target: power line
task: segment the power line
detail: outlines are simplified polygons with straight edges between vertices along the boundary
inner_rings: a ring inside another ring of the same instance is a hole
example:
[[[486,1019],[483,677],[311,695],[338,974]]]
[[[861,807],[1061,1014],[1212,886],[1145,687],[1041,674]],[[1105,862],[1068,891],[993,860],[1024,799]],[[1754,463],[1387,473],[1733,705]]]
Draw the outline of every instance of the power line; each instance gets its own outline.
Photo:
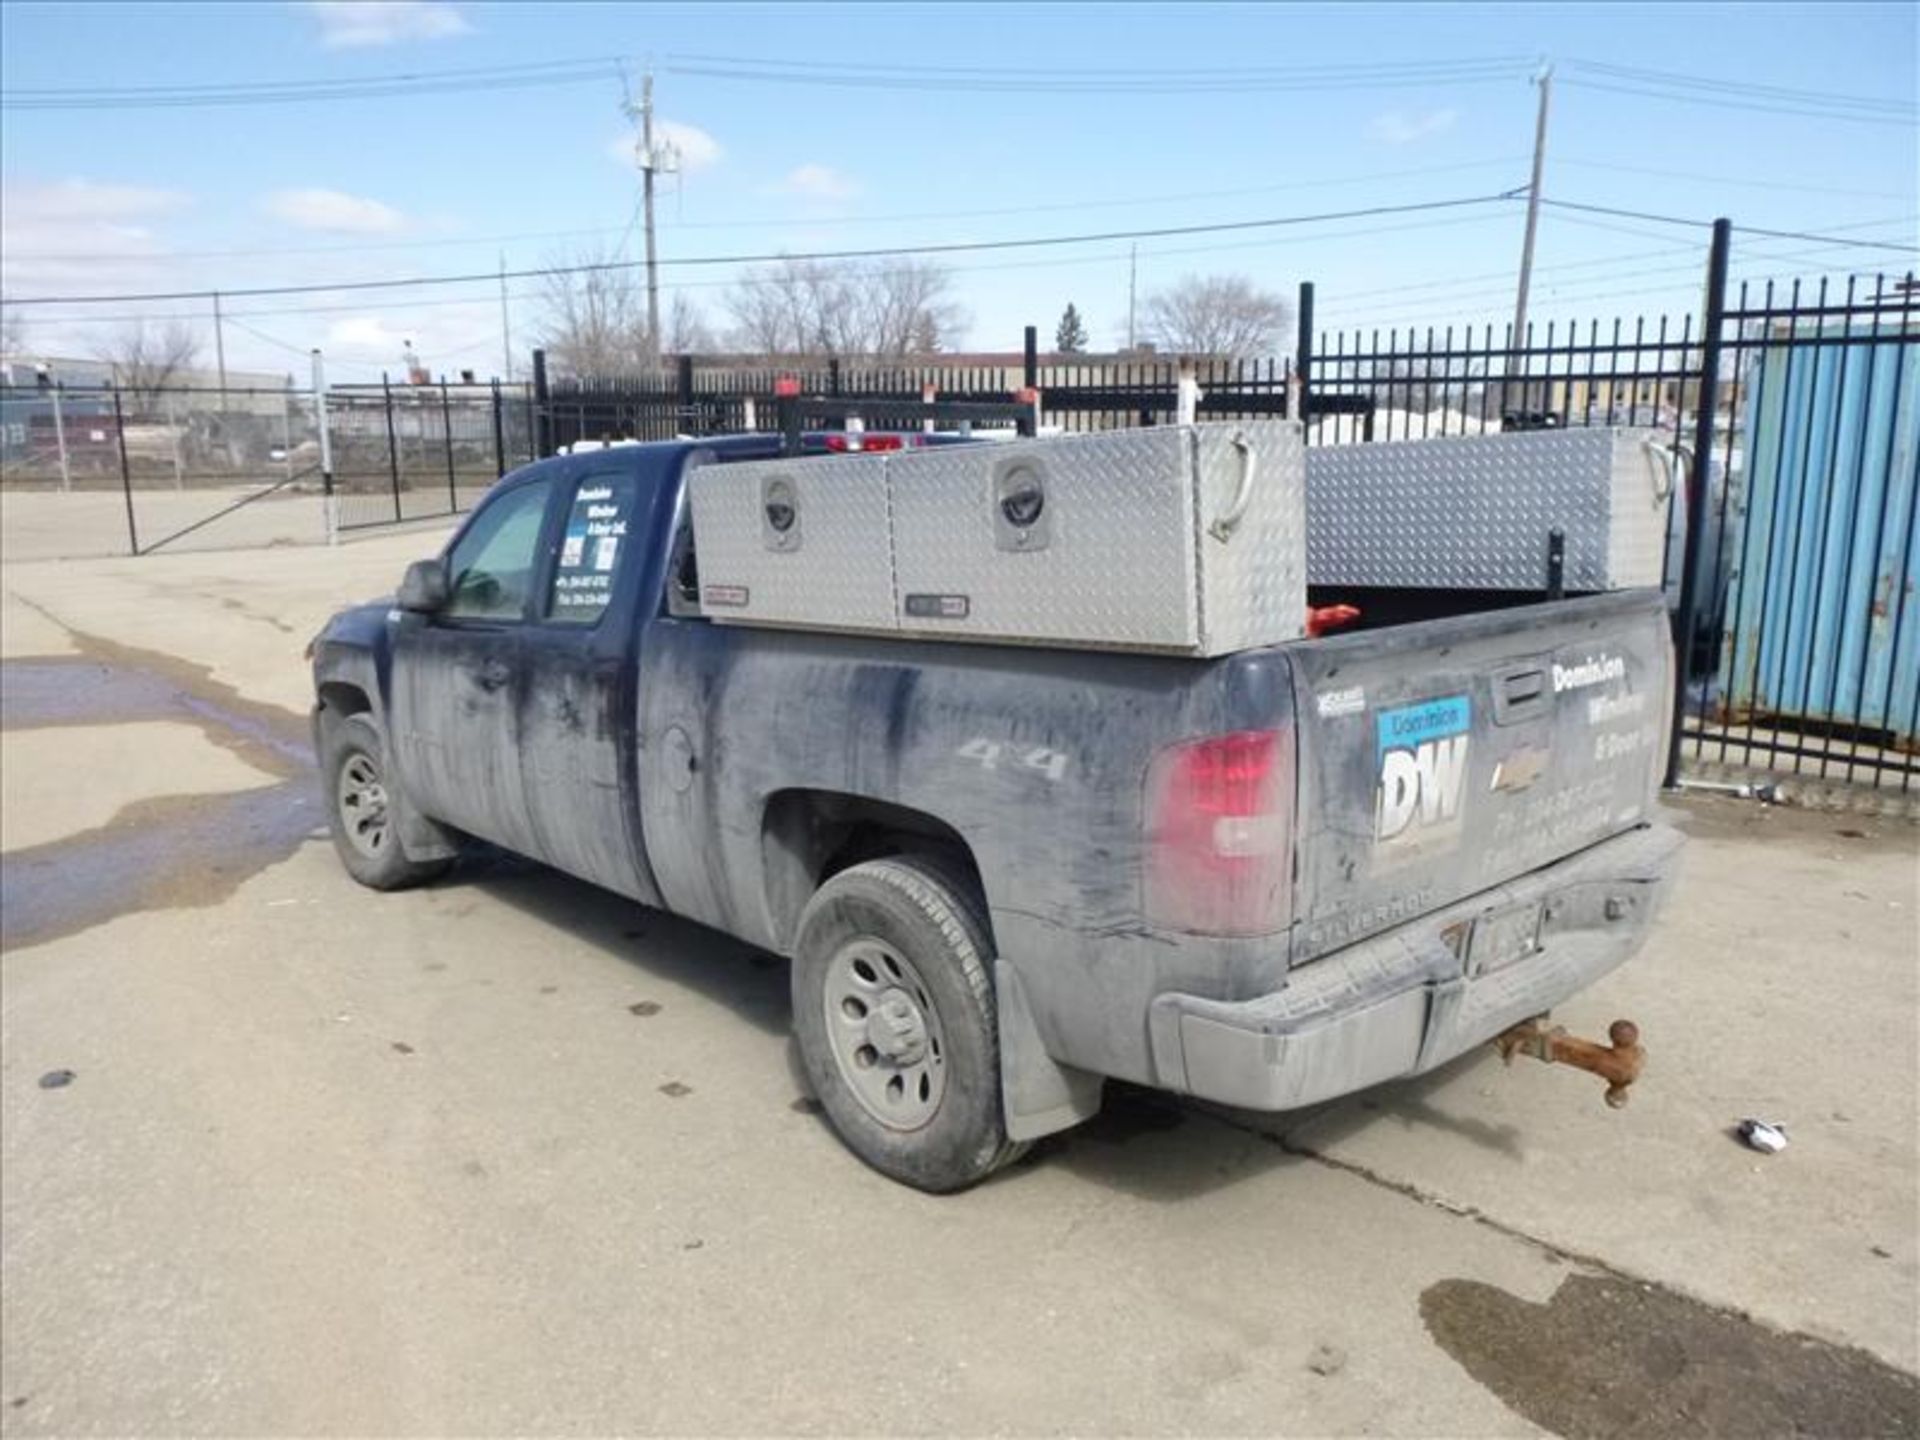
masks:
[[[1565,62],[1567,67],[1636,82],[1737,95],[1748,95],[1793,103],[1838,105],[1894,113],[1910,113],[1920,109],[1913,101],[1828,91],[1803,90],[1745,81],[1735,81],[1593,61],[1575,59]]]
[[[1735,229],[1745,233],[1769,237],[1840,244],[1850,244],[1862,249],[1877,249],[1920,254],[1920,245],[1879,241],[1853,241],[1833,234],[1787,231],[1736,224]],[[1711,221],[1547,198],[1542,203],[1551,207],[1696,228],[1710,228]],[[1890,220],[1859,223],[1872,224],[1897,223]],[[1910,217],[1896,217],[1903,221]]]
[[[1829,110],[1785,105],[1617,84],[1574,76],[1566,79],[1565,83],[1582,88],[1692,104],[1810,118],[1838,120],[1859,123],[1912,127],[1912,117],[1851,112],[1837,109]]]
[[[1461,66],[1524,65],[1530,62],[1530,56],[1513,54],[1400,61],[1332,61],[1293,65],[1227,66],[1076,67],[1075,73],[1098,78],[1153,78],[1167,76],[1190,78],[1309,75],[1420,71]],[[740,56],[698,52],[678,52],[665,56],[666,64],[707,63],[757,67],[815,75],[825,66],[844,66],[848,59],[842,55],[830,61],[809,58]],[[1058,67],[984,66],[947,66],[889,62],[887,68],[895,73],[912,76],[1033,77],[1051,81],[1059,76]]]
[[[1526,159],[1523,154],[1438,166],[1417,167],[1296,180],[1256,186],[969,209],[823,217],[806,221],[809,227],[844,228],[862,225],[1011,217],[1038,214],[1192,202],[1346,186],[1504,167]],[[624,226],[320,246],[153,252],[130,251],[118,252],[90,251],[78,257],[60,252],[8,250],[9,261],[40,259],[163,262],[185,260],[447,248],[460,245],[630,234],[632,220]],[[681,222],[670,227],[676,231],[784,228],[795,224],[791,217],[707,222]]]
[[[392,74],[355,79],[287,80],[256,82],[218,82],[195,85],[126,87],[10,88],[0,95],[0,107],[23,110],[139,109],[298,103],[519,88],[617,80],[619,63],[611,56],[567,61],[529,62],[515,65]]]
[[[660,264],[689,267],[984,252],[1240,231],[1442,210],[1497,203],[1513,198],[1510,191],[1495,194],[1260,219],[999,240],[949,242],[912,246],[867,247],[795,253],[787,252],[668,258]],[[553,275],[593,273],[631,269],[644,262],[612,261],[509,271],[293,285],[225,288],[218,292],[229,299],[271,295],[346,292],[485,282]],[[215,292],[209,289],[96,295],[30,297],[0,302],[17,306],[60,304],[135,303],[175,300],[210,299]]]
[[[860,90],[904,90],[922,93],[931,91],[1002,94],[1023,93],[1104,95],[1192,94],[1300,93],[1474,84],[1510,80],[1526,72],[1515,63],[1486,69],[1462,69],[1418,75],[1355,77],[1305,77],[1294,79],[1235,79],[1228,76],[1101,82],[1068,77],[1026,80],[987,77],[946,79],[895,72],[890,66],[876,73],[792,73],[720,66],[674,64],[661,67],[667,73],[713,79]]]
[[[1564,157],[1555,160],[1556,166],[1565,166],[1745,188],[1885,199],[1909,199],[1911,195],[1896,192],[1821,185],[1770,178],[1762,180],[1742,180],[1716,174],[1675,170]]]
[[[1248,248],[1269,248],[1343,238],[1426,231],[1501,218],[1493,214],[1481,214],[1284,238],[1274,238],[1223,245],[1157,249],[1141,252],[1148,258],[1169,258]],[[278,307],[238,312],[247,318],[361,313],[390,310],[406,311],[491,304],[494,297],[461,296],[453,297]],[[954,274],[970,274],[1117,263],[1127,260],[1128,252],[1117,252],[950,267]],[[181,320],[200,322],[205,316],[199,311],[146,312],[122,314],[40,316],[37,323],[52,325]],[[782,285],[784,277],[748,275],[713,280],[672,282],[661,286],[668,294],[696,290]],[[538,301],[551,298],[538,289],[511,292],[511,300]],[[876,278],[886,278],[910,272],[886,270],[876,271]]]
[[[232,315],[224,315],[225,322],[258,339],[287,351],[304,357],[310,353],[310,347],[298,346],[263,332]]]

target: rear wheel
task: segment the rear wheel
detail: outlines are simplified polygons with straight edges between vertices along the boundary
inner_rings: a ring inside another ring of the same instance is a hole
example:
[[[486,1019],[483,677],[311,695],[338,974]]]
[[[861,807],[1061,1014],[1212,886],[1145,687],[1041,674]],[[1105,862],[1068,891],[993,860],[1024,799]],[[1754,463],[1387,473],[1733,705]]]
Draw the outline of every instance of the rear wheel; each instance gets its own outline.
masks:
[[[376,726],[362,714],[334,720],[325,727],[324,771],[332,838],[343,865],[356,881],[375,889],[392,890],[418,884],[444,874],[452,862],[447,860],[416,862],[407,857],[399,839],[384,740]]]
[[[946,1192],[967,1188],[1017,1156],[1024,1147],[1008,1141],[1003,1124],[996,1020],[989,971],[991,948],[980,901],[931,860],[901,856],[854,866],[822,885],[802,916],[792,972],[794,1023],[808,1077],[838,1135],[857,1156],[884,1174],[925,1191]]]

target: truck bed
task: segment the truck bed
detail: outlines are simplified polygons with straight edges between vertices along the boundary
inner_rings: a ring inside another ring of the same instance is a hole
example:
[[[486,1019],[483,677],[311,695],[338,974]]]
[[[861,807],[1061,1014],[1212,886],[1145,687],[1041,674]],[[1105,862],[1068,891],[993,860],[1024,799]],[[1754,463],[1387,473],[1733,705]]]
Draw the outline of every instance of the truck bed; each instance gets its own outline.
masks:
[[[1658,592],[1638,591],[1507,608],[1270,647],[1210,660],[765,630],[680,618],[653,622],[641,695],[642,815],[647,851],[668,907],[781,951],[832,842],[835,807],[873,803],[925,821],[976,867],[1003,962],[1017,972],[1050,1055],[1099,1074],[1159,1084],[1143,1016],[1164,992],[1240,1000],[1285,988],[1293,969],[1651,821],[1669,668],[1664,609]],[[1157,926],[1143,904],[1150,854],[1146,780],[1157,754],[1197,735],[1279,733],[1293,777],[1288,919],[1263,935],[1209,935]],[[675,773],[689,751],[699,758],[691,783]]]

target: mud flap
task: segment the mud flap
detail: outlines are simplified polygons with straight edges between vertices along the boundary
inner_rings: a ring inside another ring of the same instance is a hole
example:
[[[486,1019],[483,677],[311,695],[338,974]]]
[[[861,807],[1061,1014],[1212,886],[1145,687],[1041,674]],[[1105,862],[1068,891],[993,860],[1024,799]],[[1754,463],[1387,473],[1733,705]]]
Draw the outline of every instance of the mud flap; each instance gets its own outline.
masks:
[[[1016,969],[1004,959],[994,962],[1004,1120],[1009,1140],[1030,1140],[1065,1129],[1092,1117],[1100,1108],[1105,1077],[1058,1063],[1045,1048]]]

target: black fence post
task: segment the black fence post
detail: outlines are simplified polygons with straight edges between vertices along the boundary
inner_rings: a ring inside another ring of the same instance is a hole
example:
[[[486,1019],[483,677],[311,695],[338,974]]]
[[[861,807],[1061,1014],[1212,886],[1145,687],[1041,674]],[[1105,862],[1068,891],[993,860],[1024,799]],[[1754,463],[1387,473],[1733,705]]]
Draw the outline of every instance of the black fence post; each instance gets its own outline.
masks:
[[[797,393],[784,393],[777,391],[776,403],[779,427],[782,437],[782,455],[795,457],[801,453],[803,438],[802,417]]]
[[[499,381],[497,377],[491,381],[492,431],[496,462],[496,479],[506,474],[502,404],[502,395]]]
[[[387,373],[383,372],[382,382],[389,453],[390,482],[395,522],[403,519],[396,427],[393,396]]]
[[[126,445],[124,419],[120,388],[116,382],[113,387],[113,397],[119,457],[126,511],[131,555],[138,557],[140,553],[132,494],[130,470]]]
[[[532,437],[536,459],[548,457],[552,452],[552,423],[549,408],[550,401],[546,353],[543,348],[535,348],[532,357],[532,378],[531,403],[533,411],[534,433]]]
[[[1665,785],[1670,789],[1678,785],[1682,761],[1684,717],[1693,676],[1692,658],[1700,585],[1699,569],[1704,551],[1696,541],[1704,529],[1722,348],[1730,252],[1731,222],[1723,217],[1714,222],[1707,271],[1700,372],[1696,402],[1694,443],[1685,490],[1686,511],[1682,528],[1683,557],[1680,593],[1675,623],[1675,688]]]
[[[449,513],[458,513],[456,475],[449,392],[447,383],[443,376],[440,384],[443,418],[443,434],[448,485]]]
[[[1024,326],[1023,345],[1023,387],[1029,389],[1037,388],[1037,327],[1032,325]]]
[[[1298,289],[1296,359],[1298,385],[1299,413],[1296,417],[1304,426],[1311,415],[1311,368],[1313,356],[1312,330],[1314,315],[1314,283],[1302,282]]]
[[[842,393],[841,361],[837,355],[828,357],[828,394],[838,398]]]
[[[693,357],[689,354],[683,354],[677,357],[677,401],[679,417],[683,423],[675,429],[680,433],[696,433],[692,423],[694,412],[694,382]]]

